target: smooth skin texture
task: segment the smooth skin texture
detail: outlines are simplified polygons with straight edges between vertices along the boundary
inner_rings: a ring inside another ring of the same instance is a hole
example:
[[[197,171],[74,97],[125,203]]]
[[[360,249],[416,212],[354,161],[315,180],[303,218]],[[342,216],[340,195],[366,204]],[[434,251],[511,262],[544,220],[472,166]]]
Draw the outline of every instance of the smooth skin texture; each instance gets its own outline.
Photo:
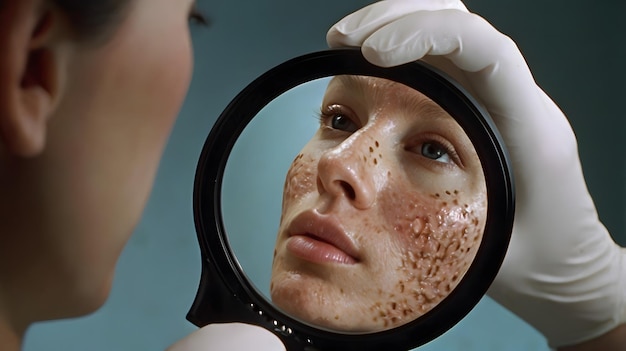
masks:
[[[79,316],[92,312],[103,304],[109,293],[117,260],[141,215],[150,191],[163,149],[190,82],[192,63],[188,18],[193,1],[147,0],[132,0],[122,22],[104,43],[95,45],[77,40],[64,13],[47,1],[39,0],[4,1],[0,14],[0,103],[0,286],[0,338],[3,350],[17,350],[29,325],[38,321]]]
[[[307,322],[343,331],[377,331],[402,325],[428,312],[450,293],[471,264],[481,239],[486,217],[487,206],[485,182],[480,161],[464,131],[442,108],[422,94],[404,85],[379,78],[351,76],[337,76],[330,81],[321,106],[320,128],[294,161],[287,175],[283,197],[283,210],[277,241],[270,288],[272,301],[289,313]]]
[[[161,155],[190,83],[192,64],[189,19],[198,20],[191,0],[131,0],[121,23],[101,39],[86,38],[75,33],[65,13],[46,0],[4,0],[0,5],[0,109],[0,308],[0,344],[3,351],[18,351],[29,325],[39,321],[81,316],[97,310],[108,297],[117,260],[140,217],[150,192]],[[171,351],[204,349],[207,344],[230,350],[284,350],[284,346],[275,335],[259,327],[238,323],[208,325],[172,346]]]

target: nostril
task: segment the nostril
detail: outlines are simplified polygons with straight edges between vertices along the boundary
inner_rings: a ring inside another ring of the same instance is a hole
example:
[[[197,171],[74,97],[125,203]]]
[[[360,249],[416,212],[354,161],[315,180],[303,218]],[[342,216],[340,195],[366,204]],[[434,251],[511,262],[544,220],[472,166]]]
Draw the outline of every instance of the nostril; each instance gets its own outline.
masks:
[[[338,181],[339,183],[339,185],[343,190],[347,197],[351,200],[355,200],[356,198],[356,194],[354,189],[348,182],[344,181]]]

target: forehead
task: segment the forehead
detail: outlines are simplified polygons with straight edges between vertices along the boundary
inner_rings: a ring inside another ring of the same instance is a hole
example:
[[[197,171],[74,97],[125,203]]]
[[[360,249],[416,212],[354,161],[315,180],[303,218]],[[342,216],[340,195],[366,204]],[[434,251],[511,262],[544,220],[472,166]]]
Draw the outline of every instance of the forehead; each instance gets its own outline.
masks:
[[[339,97],[349,97],[368,102],[378,107],[382,107],[386,109],[396,109],[419,112],[422,117],[445,118],[453,119],[445,110],[431,99],[422,93],[412,88],[397,82],[383,78],[367,76],[343,75],[332,77],[326,92],[326,98],[331,99]]]
[[[427,96],[420,92],[406,85],[387,79],[376,77],[348,75],[340,75],[332,78],[328,85],[324,99],[326,103],[333,103],[333,100],[340,100],[345,99],[349,101],[357,102],[361,105],[367,105],[372,108],[381,109],[388,111],[409,113],[411,115],[419,115],[421,121],[436,121],[456,124],[456,121],[440,106]]]

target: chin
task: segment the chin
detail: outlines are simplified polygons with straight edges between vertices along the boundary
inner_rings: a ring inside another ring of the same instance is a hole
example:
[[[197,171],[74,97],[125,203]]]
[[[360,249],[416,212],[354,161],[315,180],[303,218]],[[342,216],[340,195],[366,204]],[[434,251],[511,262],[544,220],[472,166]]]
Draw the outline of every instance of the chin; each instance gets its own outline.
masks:
[[[62,315],[56,316],[48,319],[75,318],[85,316],[93,313],[99,310],[106,302],[110,295],[113,279],[112,273],[110,276],[97,282],[92,279],[82,281],[78,284],[74,284],[72,288],[62,294],[63,300],[57,303],[58,310]]]
[[[366,322],[362,315],[345,311],[354,311],[350,305],[335,306],[331,304],[323,306],[307,303],[303,304],[293,300],[277,298],[274,302],[283,312],[305,323],[340,332],[365,332],[378,331],[385,328],[372,322]]]
[[[284,273],[283,275],[277,275],[272,281],[271,289],[270,293],[272,301],[282,312],[305,323],[333,330],[342,331],[355,331],[355,327],[351,321],[345,320],[345,315],[338,311],[338,307],[350,310],[349,306],[343,304],[342,300],[338,300],[340,297],[328,292],[325,292],[324,283],[320,284],[319,280],[313,279],[297,274]],[[356,331],[361,331],[360,327],[356,327]]]

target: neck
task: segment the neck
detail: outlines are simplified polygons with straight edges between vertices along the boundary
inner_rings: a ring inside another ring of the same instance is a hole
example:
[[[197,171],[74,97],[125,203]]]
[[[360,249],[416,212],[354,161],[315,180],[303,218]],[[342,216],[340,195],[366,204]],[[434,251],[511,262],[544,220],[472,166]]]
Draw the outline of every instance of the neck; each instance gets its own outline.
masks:
[[[3,351],[19,351],[21,348],[24,331],[19,331],[15,328],[5,319],[0,309],[0,346]]]
[[[15,308],[16,302],[14,298],[14,292],[12,288],[13,277],[16,270],[14,267],[19,266],[19,262],[15,262],[13,259],[16,255],[15,241],[22,237],[29,237],[26,235],[12,235],[16,232],[12,226],[12,217],[15,217],[11,209],[15,206],[7,203],[12,196],[11,192],[9,187],[0,186],[0,191],[3,195],[0,201],[0,349],[3,351],[19,351],[22,345],[22,341],[26,328],[20,328],[12,317],[16,315],[10,310]],[[12,184],[6,182],[5,161],[2,157],[2,145],[0,142],[0,184]]]

